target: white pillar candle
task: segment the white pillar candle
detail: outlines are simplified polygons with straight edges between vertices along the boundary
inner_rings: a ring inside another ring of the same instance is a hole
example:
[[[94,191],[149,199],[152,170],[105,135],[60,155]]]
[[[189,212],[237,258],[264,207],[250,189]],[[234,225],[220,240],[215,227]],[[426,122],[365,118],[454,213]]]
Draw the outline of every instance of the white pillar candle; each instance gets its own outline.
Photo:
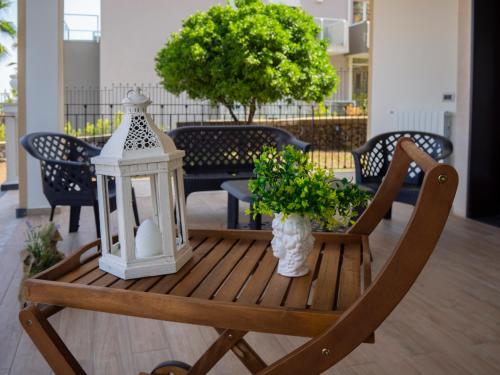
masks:
[[[162,254],[162,246],[161,235],[158,227],[152,219],[147,219],[141,223],[137,231],[135,242],[135,254],[137,259],[140,259],[154,256]]]

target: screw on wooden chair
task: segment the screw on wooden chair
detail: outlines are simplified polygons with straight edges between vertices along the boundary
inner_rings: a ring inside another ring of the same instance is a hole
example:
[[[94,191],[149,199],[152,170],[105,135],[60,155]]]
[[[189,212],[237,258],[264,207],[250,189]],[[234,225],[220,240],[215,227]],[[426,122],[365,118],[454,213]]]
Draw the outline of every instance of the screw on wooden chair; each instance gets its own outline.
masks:
[[[230,332],[228,335],[229,340],[230,339],[234,338],[233,337],[233,336]]]
[[[447,175],[439,175],[437,180],[439,184],[443,184],[447,182],[448,180],[448,179]]]
[[[31,326],[33,322],[31,321],[33,320],[27,320],[27,325],[30,326]]]
[[[331,353],[330,349],[326,348],[323,348],[321,352],[323,356],[329,356]]]

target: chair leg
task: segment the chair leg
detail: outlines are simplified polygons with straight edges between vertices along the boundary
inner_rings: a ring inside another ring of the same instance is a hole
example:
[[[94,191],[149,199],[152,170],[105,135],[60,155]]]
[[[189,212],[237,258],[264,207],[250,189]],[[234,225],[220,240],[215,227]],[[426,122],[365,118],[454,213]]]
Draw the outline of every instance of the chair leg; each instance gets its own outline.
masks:
[[[77,232],[79,228],[79,222],[80,218],[81,206],[71,206],[70,209],[70,216],[69,231],[70,233]]]
[[[49,221],[52,222],[54,217],[56,206],[51,206],[51,211]]]
[[[134,217],[136,225],[137,226],[141,225],[140,224],[140,221],[138,212],[137,203],[135,192],[134,188],[133,190],[132,188],[132,204]]]
[[[95,219],[95,223],[96,227],[97,238],[100,238],[100,226],[99,209],[98,202],[95,202],[93,206],[94,215]]]
[[[392,204],[391,207],[386,214],[385,213],[384,219],[391,220],[392,216]]]

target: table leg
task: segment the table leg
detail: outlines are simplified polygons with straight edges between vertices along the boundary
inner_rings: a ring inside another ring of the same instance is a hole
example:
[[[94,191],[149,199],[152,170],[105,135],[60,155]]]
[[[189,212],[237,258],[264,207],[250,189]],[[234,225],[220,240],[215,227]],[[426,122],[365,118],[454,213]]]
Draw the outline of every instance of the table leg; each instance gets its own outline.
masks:
[[[239,216],[239,200],[233,196],[229,193],[228,194],[228,199],[227,220],[227,225],[228,229],[237,229]]]
[[[30,306],[20,311],[19,316],[20,321],[24,329],[40,352],[53,370],[56,375],[85,375],[84,371],[75,358],[55,331],[41,311],[35,306]]]
[[[250,204],[250,210],[251,212],[250,217],[250,221],[249,226],[251,230],[261,230],[262,226],[262,218],[260,214],[256,215],[255,220],[252,211],[252,204]]]

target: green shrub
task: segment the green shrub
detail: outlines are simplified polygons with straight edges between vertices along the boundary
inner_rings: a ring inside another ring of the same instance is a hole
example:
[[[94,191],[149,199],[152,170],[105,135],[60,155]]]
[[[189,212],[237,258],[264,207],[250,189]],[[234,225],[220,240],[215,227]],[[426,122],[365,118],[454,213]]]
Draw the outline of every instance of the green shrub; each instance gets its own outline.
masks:
[[[299,214],[317,222],[327,229],[331,230],[341,226],[346,226],[352,223],[352,218],[357,215],[357,209],[366,206],[369,197],[354,184],[350,183],[347,179],[335,180],[333,172],[316,166],[309,160],[308,155],[288,145],[283,151],[278,151],[274,148],[264,148],[260,156],[255,158],[255,178],[249,181],[249,188],[252,193],[254,204],[253,211],[254,215],[258,214],[271,215],[275,213],[283,213],[285,217],[291,214]]]
[[[123,112],[118,112],[114,114],[113,121],[109,119],[97,119],[96,123],[87,122],[82,130],[81,128],[75,129],[70,121],[66,122],[64,126],[64,133],[72,136],[79,137],[89,136],[96,135],[110,135],[120,124],[122,120],[123,116]]]
[[[5,124],[1,123],[0,124],[0,142],[5,142],[6,138],[6,128]]]

